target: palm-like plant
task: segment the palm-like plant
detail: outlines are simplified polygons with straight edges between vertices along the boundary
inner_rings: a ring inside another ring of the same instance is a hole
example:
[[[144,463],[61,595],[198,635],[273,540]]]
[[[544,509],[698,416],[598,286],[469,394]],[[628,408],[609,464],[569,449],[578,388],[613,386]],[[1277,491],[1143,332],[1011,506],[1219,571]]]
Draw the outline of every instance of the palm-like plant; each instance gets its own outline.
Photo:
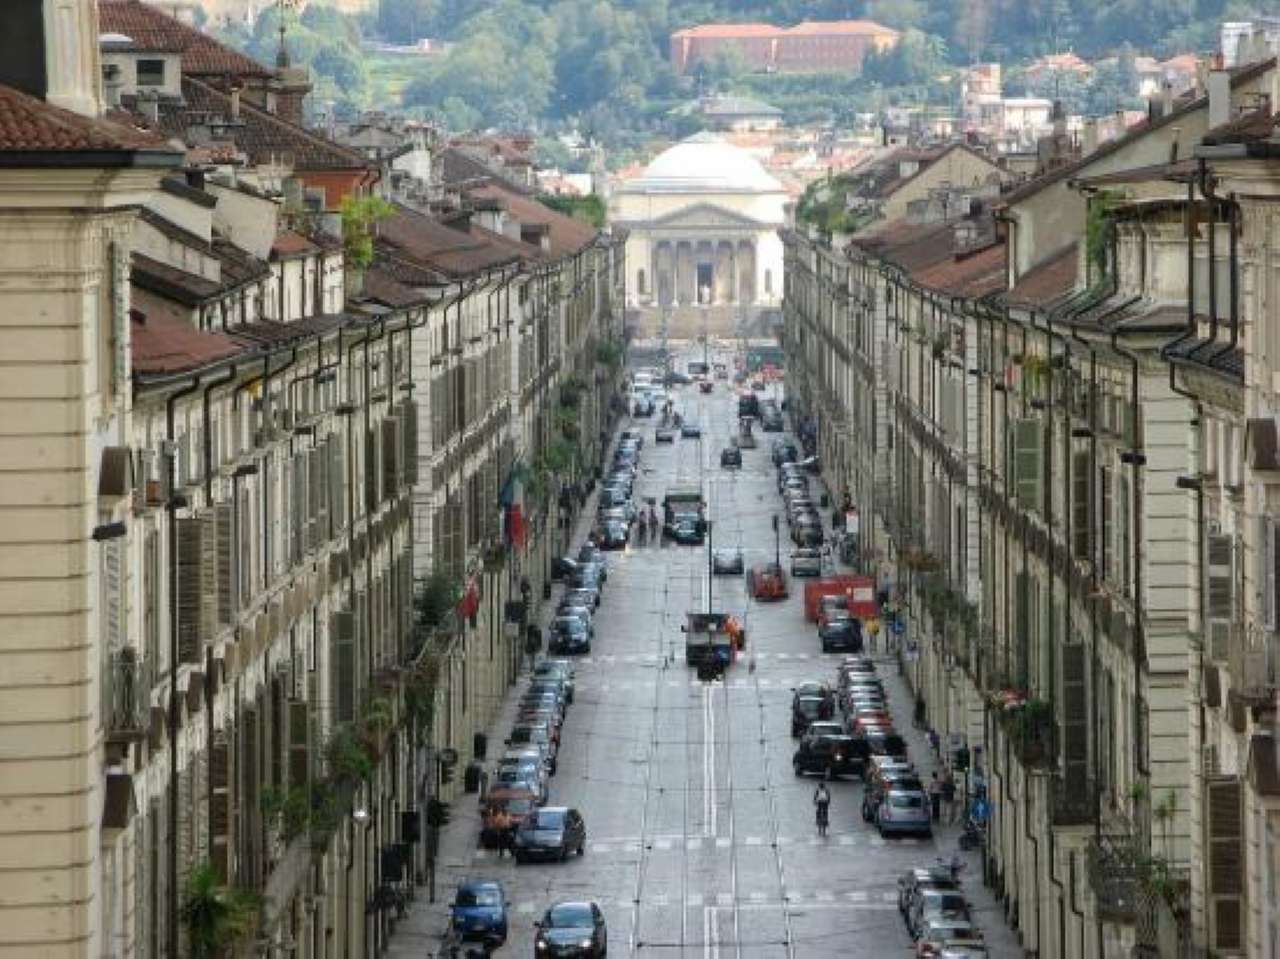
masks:
[[[261,899],[256,893],[222,884],[210,863],[203,863],[191,874],[181,912],[181,920],[186,928],[191,956],[195,959],[219,959],[236,943],[253,934],[257,928]]]

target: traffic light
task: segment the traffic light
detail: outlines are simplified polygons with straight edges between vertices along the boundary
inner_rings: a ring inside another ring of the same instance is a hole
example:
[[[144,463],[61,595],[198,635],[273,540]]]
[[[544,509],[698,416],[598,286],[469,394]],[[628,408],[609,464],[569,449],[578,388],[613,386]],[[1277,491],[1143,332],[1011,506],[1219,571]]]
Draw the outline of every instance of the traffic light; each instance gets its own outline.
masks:
[[[428,801],[426,816],[428,825],[434,828],[441,828],[448,824],[450,820],[450,813],[448,804],[434,798]]]
[[[442,785],[452,782],[454,775],[454,766],[451,764],[446,764],[442,763],[440,766],[440,776]]]

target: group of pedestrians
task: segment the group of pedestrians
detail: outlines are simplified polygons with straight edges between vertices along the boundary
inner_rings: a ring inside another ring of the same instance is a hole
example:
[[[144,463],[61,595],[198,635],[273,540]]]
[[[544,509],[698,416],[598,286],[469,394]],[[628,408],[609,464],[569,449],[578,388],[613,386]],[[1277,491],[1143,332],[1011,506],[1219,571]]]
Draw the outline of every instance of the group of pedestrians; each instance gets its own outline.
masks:
[[[929,727],[927,737],[935,760],[943,765],[942,776],[935,768],[928,787],[928,793],[931,805],[931,818],[936,823],[942,823],[944,815],[946,824],[955,824],[959,814],[959,804],[957,794],[957,785],[954,773],[949,763],[943,763],[940,737],[936,729]]]

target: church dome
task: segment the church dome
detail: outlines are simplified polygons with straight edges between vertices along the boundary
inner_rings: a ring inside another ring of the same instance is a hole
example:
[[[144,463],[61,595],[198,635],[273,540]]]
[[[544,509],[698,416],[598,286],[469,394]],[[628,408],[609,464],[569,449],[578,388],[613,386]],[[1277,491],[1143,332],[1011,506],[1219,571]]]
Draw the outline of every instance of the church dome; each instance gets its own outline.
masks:
[[[629,192],[664,193],[781,193],[784,187],[750,153],[712,134],[702,133],[686,139],[662,152],[648,166],[640,177],[628,182],[624,188]]]

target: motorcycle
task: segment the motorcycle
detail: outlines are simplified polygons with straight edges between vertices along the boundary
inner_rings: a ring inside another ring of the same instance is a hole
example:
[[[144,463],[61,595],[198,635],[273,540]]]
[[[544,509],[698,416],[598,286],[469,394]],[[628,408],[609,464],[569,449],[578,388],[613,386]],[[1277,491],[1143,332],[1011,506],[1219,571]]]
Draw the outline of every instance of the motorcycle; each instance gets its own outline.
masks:
[[[970,817],[966,821],[958,842],[959,848],[966,851],[981,848],[985,839],[984,830],[980,824]]]

